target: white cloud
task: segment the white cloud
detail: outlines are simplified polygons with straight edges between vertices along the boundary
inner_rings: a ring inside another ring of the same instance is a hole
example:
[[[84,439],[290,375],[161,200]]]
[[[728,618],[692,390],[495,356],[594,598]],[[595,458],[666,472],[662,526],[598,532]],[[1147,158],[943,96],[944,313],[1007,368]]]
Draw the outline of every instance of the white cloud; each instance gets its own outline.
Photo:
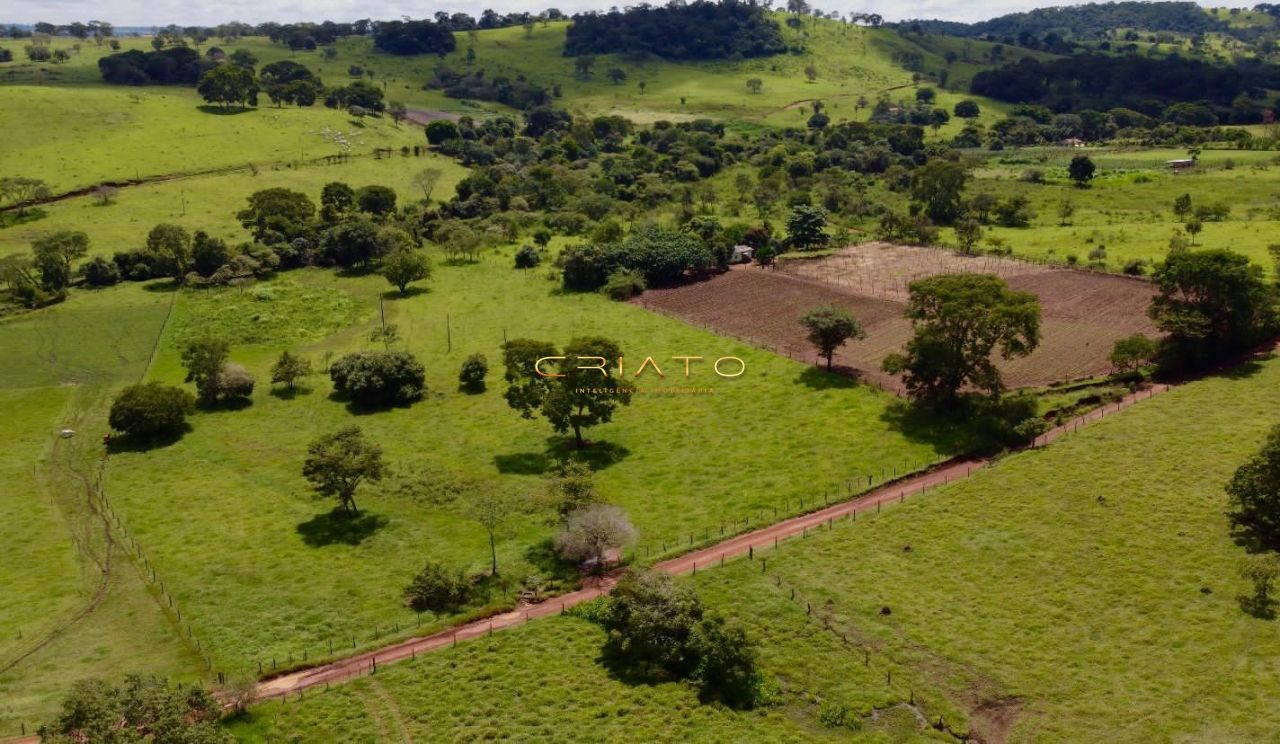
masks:
[[[477,15],[489,6],[502,12],[537,12],[555,6],[566,12],[626,5],[605,0],[508,0],[502,3],[432,2],[424,3],[407,0],[223,0],[219,2],[179,0],[7,0],[0,15],[4,21],[29,23],[40,21],[59,23],[100,19],[122,26],[149,26],[176,23],[183,25],[212,25],[233,20],[246,22],[320,20],[350,21],[362,18],[392,19],[407,15],[416,18],[427,17],[440,10]],[[817,7],[842,12],[876,12],[893,21],[908,18],[940,18],[964,21],[974,21],[1051,4],[1054,0],[989,0],[979,3],[956,0],[867,0],[863,2],[814,2]]]

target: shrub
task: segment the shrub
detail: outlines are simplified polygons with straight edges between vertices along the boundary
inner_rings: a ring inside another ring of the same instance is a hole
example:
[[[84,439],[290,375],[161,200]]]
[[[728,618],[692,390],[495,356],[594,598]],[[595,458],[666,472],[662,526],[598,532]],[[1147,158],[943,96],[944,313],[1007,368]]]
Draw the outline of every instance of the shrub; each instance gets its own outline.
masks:
[[[334,362],[329,371],[336,391],[359,406],[378,407],[410,404],[421,399],[426,394],[425,371],[421,363],[409,353],[400,351],[374,351],[349,354]]]
[[[101,256],[95,256],[80,269],[85,281],[88,285],[97,287],[114,285],[121,280],[121,273],[117,265]]]
[[[514,261],[516,269],[524,269],[533,268],[539,265],[542,259],[541,255],[535,246],[531,245],[524,245],[516,252]]]
[[[218,377],[218,386],[221,397],[224,402],[239,402],[246,401],[251,398],[255,383],[255,379],[243,365],[229,363],[223,366]]]
[[[117,396],[110,409],[108,422],[112,429],[132,438],[144,441],[180,435],[186,427],[186,416],[194,410],[194,398],[187,392],[179,388],[152,381],[127,387]]]
[[[428,611],[438,614],[444,614],[456,611],[468,601],[471,587],[460,570],[450,570],[438,562],[429,561],[406,588],[404,592],[407,606],[418,612]]]
[[[644,277],[637,269],[618,269],[610,274],[601,291],[612,299],[620,301],[624,301],[640,294],[647,288]]]
[[[1147,262],[1143,259],[1135,259],[1127,260],[1123,267],[1123,273],[1132,276],[1142,276],[1146,274],[1147,270]]]
[[[459,374],[459,383],[463,389],[476,392],[485,390],[485,380],[488,370],[487,358],[482,354],[476,353],[469,356],[462,364]]]

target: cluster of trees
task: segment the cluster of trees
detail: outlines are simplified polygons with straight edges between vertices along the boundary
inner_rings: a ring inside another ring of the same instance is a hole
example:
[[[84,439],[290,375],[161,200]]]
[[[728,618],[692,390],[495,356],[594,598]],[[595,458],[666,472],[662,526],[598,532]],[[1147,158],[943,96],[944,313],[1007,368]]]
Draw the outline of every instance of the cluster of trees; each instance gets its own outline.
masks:
[[[172,47],[149,52],[131,50],[102,57],[98,61],[98,67],[104,81],[115,84],[134,85],[166,84],[171,85],[196,85],[204,73],[213,67],[213,63],[203,57],[195,50],[185,47]]]
[[[382,21],[376,24],[374,35],[375,47],[390,54],[405,55],[436,54],[442,56],[456,49],[456,40],[449,26],[427,20]]]
[[[925,32],[1003,41],[1007,44],[1031,46],[1025,42],[1052,34],[1059,39],[1088,40],[1108,37],[1115,29],[1137,29],[1195,34],[1229,30],[1228,24],[1213,17],[1196,3],[1165,0],[1150,2],[1129,1],[1120,2],[1090,3],[1070,6],[1038,8],[1030,11],[1013,13],[970,24],[949,21],[921,20],[904,21],[901,25],[913,27]]]
[[[188,744],[232,744],[236,739],[218,723],[223,713],[222,703],[198,684],[173,687],[164,678],[129,674],[118,685],[95,679],[77,681],[71,687],[55,716],[39,728],[40,741],[52,744],[77,744],[81,742],[98,742],[104,744],[124,744],[128,742],[184,742]]]
[[[622,239],[614,242],[578,244],[565,249],[560,256],[564,288],[574,291],[594,291],[604,286],[616,272],[629,270],[639,273],[648,285],[671,285],[691,275],[703,275],[714,270],[727,268],[731,245],[705,241],[693,232],[662,227],[655,224],[644,224]]]
[[[1057,113],[1094,114],[1113,109],[1128,109],[1140,115],[1117,126],[1150,126],[1149,122],[1165,121],[1179,125],[1212,126],[1221,123],[1249,124],[1263,121],[1264,112],[1274,106],[1267,98],[1267,91],[1280,85],[1280,67],[1240,63],[1227,67],[1176,57],[1155,59],[1139,56],[1079,55],[1042,61],[1029,57],[998,69],[981,71],[974,76],[969,87],[972,93],[1010,102],[1040,104]],[[1121,119],[1130,119],[1122,110]]]
[[[606,54],[622,54],[632,56],[654,55],[669,59],[737,59],[767,56],[788,51],[780,29],[761,5],[752,0],[695,0],[689,3],[637,6],[605,13],[593,12],[575,14],[566,33],[564,52],[566,56]]]
[[[605,662],[632,677],[654,680],[686,679],[696,684],[704,701],[719,701],[730,707],[746,710],[766,701],[768,684],[756,665],[756,646],[742,628],[704,609],[699,598],[691,588],[676,583],[669,574],[633,569],[624,573],[609,596],[584,612],[608,632],[602,652]]]
[[[486,71],[482,68],[466,72],[459,72],[443,66],[435,68],[432,78],[425,84],[428,88],[441,90],[445,95],[453,98],[495,101],[517,109],[526,110],[549,105],[554,97],[552,92],[528,80],[522,75],[517,75],[513,78],[501,75],[486,77]]]

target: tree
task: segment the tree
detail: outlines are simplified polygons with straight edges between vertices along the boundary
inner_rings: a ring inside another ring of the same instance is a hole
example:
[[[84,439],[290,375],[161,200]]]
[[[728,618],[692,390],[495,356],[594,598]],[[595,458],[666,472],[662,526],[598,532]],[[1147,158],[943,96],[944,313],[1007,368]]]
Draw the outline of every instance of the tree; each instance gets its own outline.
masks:
[[[53,292],[61,291],[71,284],[72,276],[72,262],[86,255],[89,245],[89,238],[84,232],[63,230],[38,239],[32,243],[35,265],[41,276],[41,284],[45,290]]]
[[[170,275],[178,282],[182,281],[190,267],[192,258],[192,239],[186,229],[177,225],[161,223],[157,225],[149,232],[146,240],[145,251],[151,260],[153,269],[157,274],[165,273]]]
[[[361,211],[372,215],[376,218],[381,218],[394,211],[396,204],[396,192],[389,187],[378,185],[370,185],[358,189],[355,195],[357,206]]]
[[[271,380],[273,384],[284,383],[289,390],[293,390],[298,379],[312,374],[312,363],[307,358],[296,355],[287,350],[282,352],[280,356],[273,365],[271,371]]]
[[[16,214],[20,217],[27,214],[26,209],[32,203],[47,199],[53,194],[43,180],[23,177],[0,177],[0,201],[7,202],[9,206],[17,206]]]
[[[475,353],[466,358],[460,368],[459,377],[459,384],[462,389],[472,392],[482,392],[485,388],[485,381],[488,371],[487,359],[483,354]]]
[[[808,82],[812,83],[815,82],[818,76],[817,68],[812,63],[805,66],[803,71]]]
[[[761,676],[756,666],[755,645],[740,626],[728,624],[721,616],[708,614],[696,625],[692,643],[699,658],[693,674],[700,684],[701,697],[705,699],[719,699],[731,708],[748,709],[759,703]]]
[[[667,573],[631,569],[622,575],[606,603],[601,623],[607,633],[604,650],[605,658],[646,676],[682,678],[693,672],[699,661],[694,639],[695,626],[702,619],[703,611],[700,601],[689,586],[676,584]]]
[[[194,409],[194,398],[184,390],[153,381],[127,387],[115,398],[109,413],[108,422],[111,428],[139,441],[150,441],[180,435],[186,428],[186,418]]]
[[[1169,364],[1199,366],[1248,348],[1273,334],[1276,328],[1276,299],[1274,291],[1267,283],[1263,270],[1244,256],[1226,249],[1172,252],[1152,273],[1159,292],[1153,299],[1148,311],[1158,329],[1167,334],[1161,345]]]
[[[232,64],[215,66],[202,76],[197,86],[197,91],[206,102],[220,105],[225,110],[229,110],[233,104],[245,107],[257,104],[258,87],[251,70]]]
[[[236,217],[244,228],[252,233],[254,239],[269,246],[307,236],[310,232],[316,211],[315,203],[304,193],[281,187],[274,187],[257,191],[247,198],[248,206],[237,213]]]
[[[321,246],[325,256],[336,264],[343,267],[366,266],[381,255],[384,244],[380,239],[378,226],[366,218],[352,218],[343,221],[326,231],[321,241]]]
[[[220,375],[229,355],[230,345],[224,340],[211,337],[200,337],[191,340],[184,347],[181,353],[181,360],[186,372],[185,382],[195,383],[199,400],[203,405],[211,406],[217,403],[220,391]]]
[[[1273,553],[1248,555],[1241,563],[1240,576],[1253,584],[1253,596],[1241,599],[1241,604],[1252,614],[1258,617],[1270,619],[1275,616],[1271,591],[1274,584],[1280,577],[1280,557]]]
[[[1203,224],[1199,217],[1193,217],[1184,225],[1184,229],[1189,236],[1191,245],[1195,246],[1195,236],[1199,234],[1203,228]]]
[[[581,55],[575,59],[574,64],[576,73],[580,78],[585,79],[590,78],[591,70],[595,63],[595,57],[591,55]]]
[[[621,358],[621,348],[616,342],[606,337],[577,337],[565,347],[556,372],[560,376],[542,378],[551,382],[540,389],[543,393],[537,401],[537,408],[559,434],[573,433],[575,446],[583,447],[586,443],[582,433],[586,428],[611,421],[618,407],[629,405],[635,387],[616,372],[616,366],[609,361]],[[508,402],[512,401],[509,389]]]
[[[255,384],[255,379],[243,365],[227,363],[223,365],[218,374],[218,392],[222,401],[236,403],[250,400]]]
[[[1073,203],[1069,199],[1065,199],[1060,202],[1058,210],[1059,222],[1060,226],[1066,226],[1069,222],[1075,211]]]
[[[520,269],[534,268],[540,264],[542,259],[541,255],[537,249],[532,245],[523,245],[515,254],[514,258],[515,268]]]
[[[624,510],[613,504],[594,503],[578,507],[567,515],[564,526],[554,539],[555,549],[562,558],[580,563],[589,561],[595,570],[600,571],[606,564],[606,554],[611,550],[620,548],[633,540],[636,532]]]
[[[95,256],[83,265],[81,269],[85,282],[91,287],[101,287],[114,285],[121,280],[121,273],[115,263],[102,256]]]
[[[983,231],[981,223],[977,219],[967,218],[957,221],[953,227],[958,242],[963,252],[967,254],[972,253],[975,247],[981,239]]]
[[[548,479],[545,486],[545,500],[556,512],[561,520],[566,520],[569,514],[588,505],[601,502],[601,498],[595,488],[594,473],[587,464],[576,460],[569,460],[562,463],[558,469]]]
[[[936,91],[932,88],[924,87],[926,88],[920,88],[915,91],[915,98],[918,103],[932,104],[936,98]]]
[[[461,137],[460,129],[456,123],[447,119],[438,119],[427,124],[425,128],[425,135],[429,144],[437,146],[443,144],[444,142],[457,139]]]
[[[1157,347],[1154,341],[1142,334],[1136,334],[1117,340],[1109,357],[1110,362],[1117,373],[1125,374],[1134,372],[1152,361],[1156,354]]]
[[[756,78],[751,78],[746,81],[746,86],[749,91],[754,94],[757,94],[761,92],[763,85],[762,79]]]
[[[467,508],[468,516],[485,530],[489,543],[491,555],[491,574],[496,577],[499,573],[496,552],[496,541],[498,532],[508,519],[520,510],[522,506],[517,497],[511,493],[491,488],[483,491],[475,496]]]
[[[391,102],[387,107],[387,112],[393,122],[397,127],[407,118],[408,110],[404,104],[399,102]]]
[[[1280,424],[1269,431],[1260,450],[1237,469],[1226,487],[1229,500],[1228,516],[1234,528],[1261,548],[1280,549]]]
[[[1180,220],[1184,219],[1192,213],[1192,197],[1188,194],[1184,194],[1175,198],[1173,205],[1173,210],[1175,214]]]
[[[1003,280],[993,275],[959,274],[936,276],[910,283],[906,316],[912,320],[913,335],[903,354],[892,354],[884,359],[884,369],[891,374],[902,374],[907,388],[913,398],[945,403],[954,401],[966,385],[995,397],[1003,390],[1001,374],[990,357],[996,349],[1004,359],[1029,355],[1039,344],[1040,306],[1035,294],[1010,290]]]
[[[302,473],[321,496],[337,498],[341,507],[350,514],[358,513],[355,497],[358,487],[365,481],[380,481],[387,472],[380,446],[366,440],[361,429],[355,425],[342,428],[336,432],[319,437],[309,445],[307,458],[304,463]]]
[[[428,611],[441,615],[456,611],[468,601],[472,587],[459,569],[450,569],[439,563],[429,560],[405,589],[406,604],[412,609],[418,612]]]
[[[1068,167],[1068,174],[1078,188],[1086,188],[1093,177],[1095,173],[1096,167],[1092,160],[1086,155],[1076,155],[1071,160]]]
[[[411,248],[403,248],[393,251],[382,260],[382,273],[389,283],[398,288],[401,295],[406,294],[409,284],[428,278],[431,274],[431,264],[425,253]]]
[[[808,341],[816,347],[822,357],[826,359],[828,371],[832,368],[834,351],[851,339],[864,339],[866,335],[860,322],[848,310],[831,306],[822,306],[809,311],[799,318],[800,324],[806,328]]]
[[[911,195],[913,202],[920,205],[926,215],[935,222],[948,225],[963,214],[963,194],[967,181],[967,173],[961,164],[939,159],[931,159],[926,165],[916,168],[911,177]]]
[[[422,190],[424,199],[429,202],[435,189],[443,175],[443,171],[437,168],[433,168],[429,167],[424,169],[414,176],[413,183]]]
[[[218,724],[222,714],[222,704],[197,683],[186,687],[171,687],[166,679],[154,676],[128,675],[117,685],[94,679],[79,680],[72,685],[55,717],[39,728],[40,741],[52,744],[91,742],[95,744],[133,744],[140,742],[199,744],[233,744],[235,738]]]
[[[358,406],[377,408],[400,405],[408,405],[422,399],[427,394],[426,373],[419,361],[406,351],[360,351],[345,355],[329,367],[329,376],[337,393],[345,396]]]
[[[355,202],[355,191],[348,184],[341,182],[330,182],[323,187],[321,194],[321,218],[327,223],[333,223],[337,222],[354,208]]]
[[[622,68],[614,67],[607,70],[607,75],[613,83],[619,85],[625,82],[627,76],[625,71]]]
[[[830,236],[825,232],[827,219],[827,211],[821,207],[801,204],[794,207],[786,220],[787,240],[791,247],[802,251],[817,247],[825,246],[830,241]]]
[[[975,118],[980,115],[980,107],[975,101],[965,99],[955,104],[953,111],[955,116],[968,119]]]

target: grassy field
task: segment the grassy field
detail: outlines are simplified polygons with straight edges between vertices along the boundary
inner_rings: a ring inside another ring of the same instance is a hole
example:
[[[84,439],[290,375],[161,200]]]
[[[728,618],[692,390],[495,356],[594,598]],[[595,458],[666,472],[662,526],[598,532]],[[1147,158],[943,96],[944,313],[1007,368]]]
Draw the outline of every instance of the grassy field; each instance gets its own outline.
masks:
[[[628,508],[641,531],[646,556],[719,536],[720,530],[800,508],[799,498],[847,488],[846,479],[917,467],[957,447],[949,432],[901,434],[887,414],[891,398],[760,351],[594,295],[559,295],[542,272],[515,272],[504,257],[473,266],[440,266],[428,293],[385,301],[388,322],[398,325],[404,345],[426,363],[432,396],[412,408],[357,418],[328,397],[328,380],[314,379],[308,391],[291,400],[269,395],[264,381],[248,410],[199,415],[189,436],[167,449],[113,456],[108,473],[109,495],[180,602],[218,659],[232,667],[326,650],[330,637],[370,643],[376,628],[415,620],[401,605],[398,592],[428,556],[480,569],[487,559],[484,531],[464,518],[456,495],[487,487],[531,493],[562,450],[545,423],[522,420],[503,402],[498,371],[490,372],[491,390],[479,396],[455,392],[457,368],[466,355],[480,350],[495,364],[503,337],[529,336],[564,343],[576,335],[600,333],[621,339],[629,358],[736,355],[746,360],[749,372],[738,380],[721,380],[702,369],[688,384],[714,388],[715,395],[643,395],[614,422],[590,433],[607,444],[587,453],[598,462],[601,492]],[[316,359],[364,346],[386,284],[379,276],[344,280],[316,270],[216,296],[181,293],[153,377],[179,382],[176,342],[190,332],[219,332],[237,345],[232,356],[264,380],[274,355],[291,346]],[[328,516],[330,505],[314,502],[298,472],[308,440],[353,420],[384,446],[398,477],[367,494],[367,516],[356,531]],[[515,520],[499,549],[512,575],[551,571],[542,552],[551,528],[540,513]],[[664,385],[684,383],[669,364]]]
[[[675,686],[633,689],[603,675],[595,657],[599,632],[575,619],[557,618],[380,670],[378,674],[298,702],[265,704],[232,728],[245,741],[307,741],[341,730],[408,732],[459,738],[499,735],[557,739],[563,726],[590,728],[589,738],[735,738],[735,727],[749,721],[758,740],[820,736],[813,719],[824,706],[842,704],[859,713],[901,699],[907,687],[929,721],[942,715],[953,729],[1011,741],[1155,740],[1255,741],[1267,738],[1277,725],[1274,708],[1280,647],[1272,622],[1245,615],[1236,597],[1248,590],[1235,571],[1243,552],[1228,537],[1222,485],[1236,464],[1254,448],[1271,422],[1254,412],[1280,404],[1280,362],[1272,360],[1162,395],[1042,450],[1018,455],[925,497],[764,552],[768,573],[745,561],[683,580],[695,581],[710,606],[739,617],[762,642],[762,666],[785,690],[777,705],[762,712],[734,714],[679,704],[688,691]],[[572,701],[553,726],[540,711],[554,701]],[[889,740],[907,740],[911,724]],[[860,663],[864,649],[872,654],[870,668]],[[899,687],[884,686],[886,670]]]
[[[166,316],[171,296],[134,286],[103,293],[80,292],[61,305],[0,322],[0,411],[0,434],[9,444],[0,463],[0,476],[8,486],[0,491],[1,537],[9,551],[0,573],[5,600],[0,616],[0,736],[17,735],[24,723],[31,732],[73,680],[83,676],[119,674],[122,670],[153,670],[186,680],[199,676],[198,656],[180,639],[119,546],[110,544],[100,518],[88,507],[84,478],[92,479],[102,452],[97,438],[104,427],[105,409],[114,386],[142,375]],[[57,437],[63,427],[77,432],[70,440]]]
[[[966,194],[989,193],[1004,199],[1018,194],[1028,198],[1036,215],[1029,228],[990,227],[986,234],[1004,240],[1014,253],[1062,261],[1074,254],[1082,265],[1088,263],[1090,251],[1105,247],[1105,265],[1116,272],[1130,259],[1142,259],[1150,264],[1165,258],[1174,232],[1183,232],[1183,222],[1172,211],[1173,201],[1182,194],[1190,194],[1194,207],[1224,202],[1231,210],[1225,222],[1203,222],[1203,231],[1194,238],[1198,246],[1231,248],[1269,269],[1273,265],[1267,247],[1274,243],[1280,220],[1273,194],[1280,181],[1275,153],[1263,151],[1208,150],[1201,153],[1196,168],[1174,174],[1163,163],[1168,160],[1188,157],[1185,151],[1170,149],[1033,148],[993,154],[975,174]],[[1076,189],[1065,172],[1072,156],[1087,154],[1099,168],[1090,188]],[[1065,200],[1073,206],[1074,213],[1063,226],[1058,209]],[[1023,174],[1038,169],[1045,176],[1045,183],[1027,183]]]

